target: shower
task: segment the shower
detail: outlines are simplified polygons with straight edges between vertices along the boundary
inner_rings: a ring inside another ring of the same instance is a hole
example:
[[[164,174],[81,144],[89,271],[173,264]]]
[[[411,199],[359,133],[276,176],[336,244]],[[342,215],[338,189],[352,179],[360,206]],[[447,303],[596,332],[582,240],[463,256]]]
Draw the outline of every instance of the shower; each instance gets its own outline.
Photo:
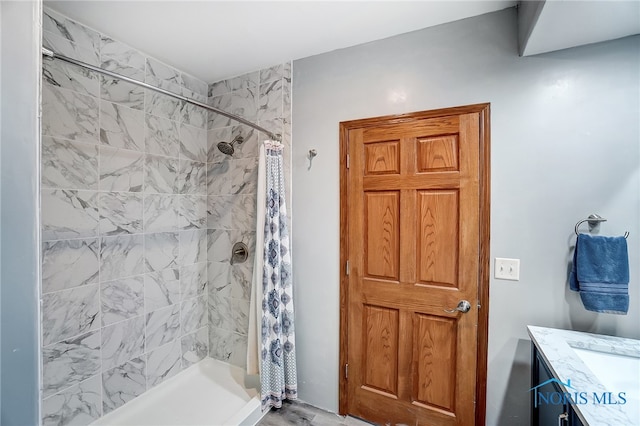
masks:
[[[244,140],[242,136],[238,135],[233,139],[231,143],[223,141],[219,142],[217,145],[218,148],[223,154],[228,155],[233,155],[235,150],[233,145],[236,143],[241,144],[245,141]]]
[[[99,59],[104,53],[115,63],[133,64],[131,76],[81,61],[88,55],[70,57],[43,48],[41,155],[47,166],[42,169],[40,196],[46,208],[39,213],[42,243],[40,304],[42,329],[39,334],[41,419],[31,422],[58,426],[134,424],[175,425],[255,424],[262,417],[260,375],[246,370],[249,323],[241,314],[250,310],[250,295],[243,285],[253,276],[257,208],[260,140],[283,141],[282,134],[290,135],[291,63],[284,63],[217,82],[206,82],[129,46],[49,8],[43,9],[43,36],[70,41]],[[262,106],[269,130],[244,117],[220,109],[220,105],[236,112],[239,101]],[[244,88],[253,85],[258,74],[273,95],[261,102],[258,92],[248,95]],[[75,79],[84,69],[111,82],[94,88],[96,82]],[[72,29],[82,28],[83,36],[72,39]],[[231,160],[221,163],[216,148]],[[147,67],[157,78],[145,81]]]

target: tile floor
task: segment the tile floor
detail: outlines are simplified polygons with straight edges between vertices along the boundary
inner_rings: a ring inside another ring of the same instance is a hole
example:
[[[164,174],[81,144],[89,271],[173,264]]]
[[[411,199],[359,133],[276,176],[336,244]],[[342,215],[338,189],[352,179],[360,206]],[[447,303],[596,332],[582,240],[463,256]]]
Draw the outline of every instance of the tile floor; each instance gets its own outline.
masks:
[[[285,401],[282,408],[278,409],[272,409],[258,424],[258,426],[308,425],[319,426],[330,426],[334,425],[341,426],[370,426],[370,424],[352,417],[344,417],[323,410],[302,402],[289,402]]]

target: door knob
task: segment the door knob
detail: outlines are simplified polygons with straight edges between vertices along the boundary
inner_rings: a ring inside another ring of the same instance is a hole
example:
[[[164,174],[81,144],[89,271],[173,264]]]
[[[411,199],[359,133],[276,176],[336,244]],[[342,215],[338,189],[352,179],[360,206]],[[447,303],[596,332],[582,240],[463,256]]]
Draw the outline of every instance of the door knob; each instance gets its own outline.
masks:
[[[454,313],[458,311],[463,313],[467,313],[471,308],[471,306],[469,302],[465,300],[461,300],[458,304],[456,308],[452,309],[444,309],[445,312],[450,313]]]

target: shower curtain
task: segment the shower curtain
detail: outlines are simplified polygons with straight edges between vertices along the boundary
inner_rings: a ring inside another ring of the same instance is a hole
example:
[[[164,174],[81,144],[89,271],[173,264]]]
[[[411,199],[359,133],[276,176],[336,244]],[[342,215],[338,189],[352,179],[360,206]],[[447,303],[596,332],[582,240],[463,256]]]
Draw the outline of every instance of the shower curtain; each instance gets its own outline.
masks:
[[[247,359],[247,370],[250,374],[261,373],[261,399],[263,411],[271,406],[278,408],[282,406],[283,399],[297,399],[297,381],[294,328],[294,315],[292,291],[291,262],[285,198],[285,189],[283,165],[283,146],[279,142],[267,141],[261,146],[258,174],[258,184],[256,246],[251,302],[249,337]]]

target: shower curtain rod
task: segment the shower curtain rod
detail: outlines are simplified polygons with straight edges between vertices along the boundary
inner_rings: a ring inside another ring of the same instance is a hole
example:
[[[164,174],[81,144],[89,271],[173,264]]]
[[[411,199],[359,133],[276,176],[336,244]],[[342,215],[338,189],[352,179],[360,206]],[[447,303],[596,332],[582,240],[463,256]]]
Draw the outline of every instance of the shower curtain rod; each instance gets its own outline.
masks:
[[[42,48],[42,55],[48,58],[57,59],[103,74],[143,87],[148,89],[183,101],[221,115],[246,125],[264,133],[273,140],[282,141],[281,134],[275,134],[260,126],[243,118],[236,115],[175,93],[151,85],[92,65],[54,52],[46,48]]]

